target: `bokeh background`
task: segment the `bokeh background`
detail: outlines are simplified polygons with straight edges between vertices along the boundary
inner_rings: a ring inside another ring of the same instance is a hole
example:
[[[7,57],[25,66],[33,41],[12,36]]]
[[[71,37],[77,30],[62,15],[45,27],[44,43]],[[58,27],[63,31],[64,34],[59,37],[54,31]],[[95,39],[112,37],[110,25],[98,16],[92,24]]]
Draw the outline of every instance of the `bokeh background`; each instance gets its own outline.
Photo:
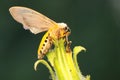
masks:
[[[9,13],[8,9],[12,6],[23,6],[31,8],[42,13],[57,22],[64,22],[68,24],[72,31],[72,33],[69,37],[69,38],[72,42],[72,48],[77,45],[82,45],[88,50],[78,55],[78,61],[83,75],[91,74],[91,80],[119,80],[120,74],[120,43],[120,1],[118,0],[0,0],[0,80],[49,80],[50,76],[48,69],[43,65],[39,65],[38,70],[39,71],[34,71],[33,67],[34,63],[37,59],[37,50],[41,39],[44,34],[44,33],[39,34],[35,35],[29,32],[30,31],[25,31],[22,27],[22,25],[13,20],[13,19]]]

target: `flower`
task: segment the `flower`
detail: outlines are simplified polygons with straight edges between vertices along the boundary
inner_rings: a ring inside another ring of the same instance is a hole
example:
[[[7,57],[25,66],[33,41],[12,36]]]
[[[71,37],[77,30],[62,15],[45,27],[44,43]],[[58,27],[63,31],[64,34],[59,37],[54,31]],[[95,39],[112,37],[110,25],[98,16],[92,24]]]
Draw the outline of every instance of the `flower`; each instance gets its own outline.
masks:
[[[90,76],[89,75],[85,76],[83,76],[79,68],[77,61],[77,57],[78,53],[82,51],[82,50],[85,51],[87,50],[83,47],[81,46],[77,46],[73,49],[73,53],[70,48],[70,43],[66,45],[65,46],[65,41],[62,37],[61,39],[57,40],[54,41],[54,47],[55,45],[54,49],[50,50],[47,54],[47,56],[46,54],[48,60],[37,60],[34,65],[34,69],[37,70],[37,67],[39,63],[42,63],[43,64],[48,68],[52,78],[52,80],[90,80]]]

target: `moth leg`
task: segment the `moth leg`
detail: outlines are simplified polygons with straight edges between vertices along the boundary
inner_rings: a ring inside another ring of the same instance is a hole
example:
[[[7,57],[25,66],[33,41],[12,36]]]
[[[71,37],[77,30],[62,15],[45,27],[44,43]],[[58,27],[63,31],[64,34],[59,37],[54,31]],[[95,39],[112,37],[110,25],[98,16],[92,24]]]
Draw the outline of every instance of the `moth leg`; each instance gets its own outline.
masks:
[[[73,41],[69,41],[68,38],[68,36],[65,37],[66,43],[66,52],[69,53],[71,52],[71,50],[70,46],[72,42]]]

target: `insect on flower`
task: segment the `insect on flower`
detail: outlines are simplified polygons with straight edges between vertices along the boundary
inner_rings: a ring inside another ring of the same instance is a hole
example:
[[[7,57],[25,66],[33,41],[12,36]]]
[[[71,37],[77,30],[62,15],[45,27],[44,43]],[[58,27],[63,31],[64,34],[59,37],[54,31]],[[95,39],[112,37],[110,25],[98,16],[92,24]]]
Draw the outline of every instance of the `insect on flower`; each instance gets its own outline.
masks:
[[[68,41],[68,39],[67,38],[70,33],[70,30],[68,26],[64,23],[56,23],[56,22],[52,20],[40,13],[36,11],[29,8],[17,6],[13,7],[12,6],[9,10],[13,18],[18,22],[22,24],[23,24],[24,29],[26,30],[30,30],[32,33],[37,34],[41,32],[47,31],[43,37],[40,43],[38,50],[38,59],[42,59],[44,56],[46,54],[53,44],[54,39],[66,38],[65,39],[67,43]]]

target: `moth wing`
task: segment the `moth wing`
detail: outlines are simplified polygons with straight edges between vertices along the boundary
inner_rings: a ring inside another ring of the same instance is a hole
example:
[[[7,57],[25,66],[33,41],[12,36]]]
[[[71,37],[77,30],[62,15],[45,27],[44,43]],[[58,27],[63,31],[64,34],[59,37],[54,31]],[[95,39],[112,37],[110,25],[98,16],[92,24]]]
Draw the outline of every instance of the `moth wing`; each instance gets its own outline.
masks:
[[[57,23],[47,17],[40,13],[34,10],[24,7],[20,7],[16,6],[17,7],[12,7],[9,9],[10,13],[14,19],[18,22],[23,24],[24,29],[30,30],[31,32],[35,34],[45,31],[49,30],[49,28],[56,26],[57,26]]]

